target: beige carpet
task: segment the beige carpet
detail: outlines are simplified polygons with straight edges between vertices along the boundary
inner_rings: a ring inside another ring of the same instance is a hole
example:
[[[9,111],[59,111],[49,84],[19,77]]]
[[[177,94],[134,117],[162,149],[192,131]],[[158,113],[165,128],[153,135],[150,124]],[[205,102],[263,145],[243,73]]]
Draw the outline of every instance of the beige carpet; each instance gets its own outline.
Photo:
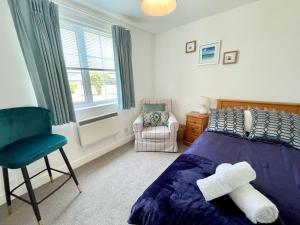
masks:
[[[76,187],[71,180],[60,190],[40,205],[40,210],[44,225],[126,225],[127,221],[132,205],[148,186],[179,156],[179,154],[169,153],[138,153],[133,150],[133,143],[129,143],[79,168],[75,171],[83,190],[83,194],[78,194]],[[17,200],[12,201],[13,215],[7,216],[6,206],[0,206],[0,225],[35,225],[36,221],[31,206]],[[59,178],[52,184],[47,184],[36,190],[37,197],[42,196],[63,180]],[[179,149],[183,150],[184,146],[181,145]]]

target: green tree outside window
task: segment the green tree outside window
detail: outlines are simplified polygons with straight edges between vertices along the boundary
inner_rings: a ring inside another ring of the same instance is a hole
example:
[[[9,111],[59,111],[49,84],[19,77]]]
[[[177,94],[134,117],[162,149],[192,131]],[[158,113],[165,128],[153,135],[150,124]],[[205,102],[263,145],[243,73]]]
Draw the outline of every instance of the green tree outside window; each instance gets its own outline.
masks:
[[[90,75],[91,84],[95,89],[98,95],[100,95],[102,92],[102,87],[105,85],[116,85],[116,81],[114,75],[115,74],[109,74],[97,72],[92,72]]]
[[[74,82],[70,82],[69,86],[70,84],[70,90],[72,94],[75,94],[77,90],[78,86],[78,84]]]

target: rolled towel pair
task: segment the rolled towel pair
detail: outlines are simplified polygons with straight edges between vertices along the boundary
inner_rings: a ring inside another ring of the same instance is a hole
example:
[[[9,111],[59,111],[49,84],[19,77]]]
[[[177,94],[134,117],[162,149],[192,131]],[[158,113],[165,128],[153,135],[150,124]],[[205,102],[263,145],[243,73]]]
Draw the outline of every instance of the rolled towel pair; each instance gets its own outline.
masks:
[[[276,206],[267,198],[263,194],[258,191],[250,184],[247,184],[237,188],[228,194],[230,197],[239,208],[244,212],[246,216],[251,222],[255,223],[272,223],[276,221],[278,217],[279,212]],[[223,173],[229,169],[234,167],[236,165],[226,164],[222,164],[216,168],[216,174]]]
[[[241,162],[229,167],[219,170],[219,172],[207,178],[198,180],[197,184],[203,195],[206,201],[210,201],[214,199],[228,194],[237,188],[243,186],[256,179],[256,174],[252,167],[246,162]]]

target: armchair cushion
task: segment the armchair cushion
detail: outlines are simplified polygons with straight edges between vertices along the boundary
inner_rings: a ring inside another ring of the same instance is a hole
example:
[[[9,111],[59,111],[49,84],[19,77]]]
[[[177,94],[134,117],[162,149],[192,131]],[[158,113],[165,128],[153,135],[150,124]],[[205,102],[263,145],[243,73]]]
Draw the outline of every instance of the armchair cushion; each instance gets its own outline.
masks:
[[[142,132],[142,138],[145,139],[151,139],[155,140],[162,139],[169,139],[170,137],[170,132],[168,127],[166,126],[158,126],[154,127],[149,127],[145,128]]]
[[[155,104],[145,103],[143,106],[143,111],[146,112],[162,111],[165,111],[166,105],[165,103],[159,103]]]
[[[148,99],[143,99],[142,102],[142,106],[141,111],[143,111],[143,105],[146,104],[165,104],[165,109],[164,111],[172,112],[172,100],[170,99],[158,99],[146,98]]]
[[[168,125],[169,113],[170,112],[155,111],[157,112],[144,112],[143,115],[143,119],[144,127],[147,127],[152,126],[150,127],[159,126],[166,126]]]

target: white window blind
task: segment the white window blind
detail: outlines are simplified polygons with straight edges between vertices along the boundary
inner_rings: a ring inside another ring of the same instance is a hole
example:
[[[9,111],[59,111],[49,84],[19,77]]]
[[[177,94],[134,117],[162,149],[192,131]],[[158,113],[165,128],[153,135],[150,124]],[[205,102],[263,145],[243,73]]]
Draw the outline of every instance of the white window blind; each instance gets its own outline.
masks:
[[[94,29],[84,25],[78,24],[70,21],[64,20],[61,23],[61,35],[64,54],[73,101],[76,108],[80,108],[117,102],[117,96],[116,79],[114,62],[113,45],[110,31],[104,32],[101,30]]]
[[[77,43],[75,31],[74,31],[67,29],[61,29],[62,40],[64,53],[65,60],[67,68],[80,68],[79,54],[77,46]]]

